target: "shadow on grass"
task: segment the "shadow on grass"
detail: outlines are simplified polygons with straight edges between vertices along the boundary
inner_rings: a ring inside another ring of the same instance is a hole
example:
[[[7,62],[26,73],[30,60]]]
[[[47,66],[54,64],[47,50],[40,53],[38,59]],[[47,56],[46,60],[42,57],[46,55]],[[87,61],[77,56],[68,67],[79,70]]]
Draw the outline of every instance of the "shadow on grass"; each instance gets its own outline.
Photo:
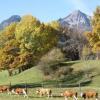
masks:
[[[35,96],[29,96],[29,98],[49,98],[46,96],[41,96],[43,97]],[[53,97],[48,97],[51,98],[62,98],[64,96],[56,95],[51,96]]]
[[[25,83],[13,85],[10,87],[14,88],[18,88],[16,87],[21,88],[27,88],[25,87],[30,88],[43,87],[50,87],[60,88],[64,88],[68,87],[66,88],[71,87],[78,87],[80,82],[81,86],[85,86],[90,84],[92,80],[91,79],[87,79],[83,81],[80,81],[82,78],[84,74],[81,72],[77,72],[79,73],[71,74],[71,75],[66,77],[65,79],[58,81],[50,81],[38,83]]]

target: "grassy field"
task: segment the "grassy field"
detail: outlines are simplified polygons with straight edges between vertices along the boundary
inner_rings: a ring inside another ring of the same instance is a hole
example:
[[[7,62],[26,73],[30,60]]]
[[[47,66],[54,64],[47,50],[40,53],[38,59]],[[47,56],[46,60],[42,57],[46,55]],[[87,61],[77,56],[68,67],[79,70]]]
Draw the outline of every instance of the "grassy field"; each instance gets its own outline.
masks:
[[[0,72],[0,82],[1,86],[3,84],[9,84],[11,82],[13,84],[27,83],[25,82],[30,83],[40,83],[43,79],[42,80],[43,76],[43,75],[40,70],[39,70],[35,67],[34,67],[21,73],[20,74],[9,77],[8,73],[9,72],[5,71]]]
[[[100,61],[98,60],[94,60],[92,61],[80,61],[68,62],[64,62],[65,65],[68,66],[66,65],[71,65],[71,66],[74,70],[72,71],[77,72],[81,72],[81,71],[85,73],[89,73],[90,76],[94,76],[92,78],[92,82],[86,86],[85,87],[81,87],[81,91],[90,90],[94,90],[98,92],[100,95],[100,87],[99,89],[100,85]],[[6,85],[10,83],[11,81],[11,84],[19,84],[27,82],[28,84],[31,83],[41,83],[43,81],[43,77],[44,77],[41,71],[39,70],[35,67],[32,68],[17,75],[10,77],[8,75],[7,71],[4,71],[0,72],[0,84],[6,84]],[[20,96],[14,95],[10,96],[6,94],[0,94],[0,100],[64,100],[64,98],[62,97],[56,97],[50,98],[48,99],[47,97],[43,97],[41,98],[35,94],[35,88],[31,89],[28,89],[28,93],[29,97],[28,99],[23,97],[24,96]],[[57,88],[51,87],[53,91],[54,96],[55,95],[59,95],[62,92],[67,89],[70,89],[70,88]],[[78,87],[74,88],[71,88],[72,89],[70,90],[74,90],[78,91],[78,93],[80,92],[80,88]],[[82,75],[78,75],[80,76],[76,78],[80,79],[78,80],[80,81],[86,77],[88,77],[83,75],[84,77],[82,78],[78,78]],[[70,82],[74,82],[72,79]],[[73,79],[75,78],[77,77],[73,77]],[[71,100],[73,99],[68,99]],[[78,99],[81,100],[83,99]],[[92,98],[91,100],[93,100]]]
[[[75,83],[77,79],[77,83],[78,82],[85,78],[86,80],[86,76],[82,75],[84,76],[81,76],[81,72],[86,73],[84,74],[89,73],[90,76],[93,76],[91,84],[88,85],[93,86],[100,86],[100,61],[98,60],[92,60],[90,61],[78,61],[64,62],[65,65],[68,66],[66,65],[70,66],[69,65],[75,70],[72,71],[76,72],[80,72],[79,75],[75,75],[71,76],[74,78],[70,80],[70,77],[69,80],[69,84],[71,83]],[[34,67],[21,73],[13,76],[11,77],[9,77],[7,71],[4,71],[0,72],[0,84],[9,84],[11,82],[13,84],[28,83],[41,83],[43,81],[44,77],[42,73],[37,67]],[[68,81],[67,82],[68,84]]]
[[[92,81],[89,85],[89,86],[100,87],[100,60],[91,60],[93,61],[89,60],[91,61],[80,61],[80,62],[73,65],[71,66],[75,69],[73,70],[77,72],[78,71],[83,71],[84,73],[88,73],[90,77],[91,75],[92,77]],[[84,77],[86,77],[85,75]]]

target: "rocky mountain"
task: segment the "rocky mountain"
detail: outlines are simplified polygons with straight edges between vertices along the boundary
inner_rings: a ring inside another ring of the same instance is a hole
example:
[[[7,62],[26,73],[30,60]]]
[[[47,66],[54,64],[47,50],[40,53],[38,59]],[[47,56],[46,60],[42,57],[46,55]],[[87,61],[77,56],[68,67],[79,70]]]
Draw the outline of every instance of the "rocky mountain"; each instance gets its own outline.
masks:
[[[14,15],[9,18],[0,23],[0,30],[2,30],[6,27],[10,25],[11,23],[15,22],[19,22],[21,19],[21,17],[17,15]]]
[[[75,31],[79,31],[77,32],[81,33],[85,31],[91,31],[92,30],[91,23],[91,17],[85,14],[79,10],[75,10],[77,11],[74,11],[66,17],[64,18],[60,18],[59,21],[63,28],[64,27],[68,27],[75,30]]]
[[[84,37],[84,32],[86,31],[90,31],[92,30],[91,21],[91,17],[85,14],[79,10],[75,10],[77,11],[74,11],[66,17],[64,18],[59,19],[59,21],[61,25],[64,29],[63,30],[64,34],[61,34],[59,40],[58,45],[61,49],[62,47],[62,50],[64,53],[66,57],[67,58],[72,60],[76,60],[81,59],[82,49],[83,51],[83,46],[88,44],[88,42],[85,36]]]

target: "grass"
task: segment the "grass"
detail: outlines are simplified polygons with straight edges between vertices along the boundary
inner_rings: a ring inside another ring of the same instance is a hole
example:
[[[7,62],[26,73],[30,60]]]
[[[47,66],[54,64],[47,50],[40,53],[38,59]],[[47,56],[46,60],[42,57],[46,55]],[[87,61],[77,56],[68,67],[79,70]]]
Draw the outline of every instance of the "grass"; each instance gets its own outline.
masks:
[[[40,83],[43,79],[42,80],[43,76],[43,75],[40,70],[39,70],[35,67],[32,68],[21,73],[20,74],[9,77],[8,73],[9,72],[5,71],[0,72],[0,84],[9,84],[11,81],[11,84],[16,84],[27,83],[25,82],[30,83]]]
[[[89,85],[89,86],[100,87],[100,61],[98,60],[92,60],[88,61],[80,61],[80,62],[75,64],[72,66],[74,69],[74,71],[78,72],[79,71],[83,71],[85,74],[84,76],[86,79],[87,75],[86,77],[87,73],[89,76],[92,76],[92,81]]]
[[[66,82],[68,82],[65,84],[72,84],[70,83],[80,82],[82,80],[86,79],[86,75],[83,74],[86,73],[84,74],[89,73],[90,77],[91,75],[93,76],[92,81],[89,85],[92,86],[99,87],[100,85],[100,61],[98,60],[90,60],[88,61],[75,61],[67,62],[63,62],[63,64],[67,66],[68,64],[68,66],[70,65],[74,70],[73,69],[74,74],[69,76],[68,78]],[[4,71],[0,72],[0,84],[9,84],[11,81],[11,84],[15,84],[28,83],[28,84],[31,83],[40,83],[42,82],[44,77],[42,73],[39,69],[36,68],[38,67],[34,67],[21,73],[13,76],[11,77],[9,77],[7,71]]]
[[[100,74],[99,76],[100,72],[100,61],[98,60],[93,60],[88,61],[84,61],[64,62],[66,65],[71,65],[71,66],[74,70],[72,71],[76,72],[80,72],[83,71],[85,73],[89,73],[90,77],[91,75],[93,76],[92,81],[88,86],[82,87],[81,86],[81,91],[90,90],[94,90],[98,92],[100,97]],[[39,70],[35,67],[32,68],[17,75],[10,77],[8,75],[7,71],[4,71],[0,72],[0,84],[9,84],[10,81],[13,84],[18,84],[27,82],[28,83],[41,83],[43,81],[43,77],[44,77],[40,70]],[[43,97],[41,98],[35,94],[35,88],[31,88],[33,89],[28,89],[28,93],[29,97],[28,99],[23,97],[23,96],[14,95],[10,96],[9,95],[5,93],[6,94],[0,94],[0,100],[64,100],[64,98],[62,97],[56,97],[50,98],[48,99],[47,97]],[[57,88],[51,87],[53,91],[54,96],[55,95],[59,95],[59,94],[67,89],[69,89],[73,90],[78,91],[78,93],[80,92],[80,88],[79,87],[73,88]],[[79,76],[77,77],[73,76],[73,80],[75,77],[76,79],[79,78],[79,80],[80,82],[81,80],[82,79],[78,77],[81,75],[79,73]],[[83,100],[79,98],[78,100]],[[75,81],[71,81],[69,82],[73,82]],[[86,77],[88,76],[83,76]],[[71,100],[73,99],[68,99]]]

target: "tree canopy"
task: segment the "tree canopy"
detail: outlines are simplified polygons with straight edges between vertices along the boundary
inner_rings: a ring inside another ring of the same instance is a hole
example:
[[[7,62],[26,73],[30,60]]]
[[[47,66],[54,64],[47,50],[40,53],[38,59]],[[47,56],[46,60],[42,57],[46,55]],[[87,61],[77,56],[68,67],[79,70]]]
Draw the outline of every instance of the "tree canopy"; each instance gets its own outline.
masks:
[[[96,53],[99,52],[100,52],[100,7],[99,5],[96,9],[96,12],[95,10],[94,15],[92,21],[92,28],[93,28],[92,32],[87,32],[85,33],[87,38],[88,39],[90,44],[92,48],[92,51]]]
[[[0,68],[3,69],[11,70],[15,68],[21,68],[21,70],[32,67],[42,56],[55,46],[56,46],[58,38],[57,39],[57,34],[59,31],[60,26],[59,28],[58,25],[56,29],[55,23],[56,23],[57,26],[57,22],[51,24],[53,25],[47,24],[42,23],[34,17],[30,15],[25,15],[27,16],[23,16],[20,22],[14,23],[13,23],[9,26],[4,29],[4,30],[0,32],[0,64]]]

